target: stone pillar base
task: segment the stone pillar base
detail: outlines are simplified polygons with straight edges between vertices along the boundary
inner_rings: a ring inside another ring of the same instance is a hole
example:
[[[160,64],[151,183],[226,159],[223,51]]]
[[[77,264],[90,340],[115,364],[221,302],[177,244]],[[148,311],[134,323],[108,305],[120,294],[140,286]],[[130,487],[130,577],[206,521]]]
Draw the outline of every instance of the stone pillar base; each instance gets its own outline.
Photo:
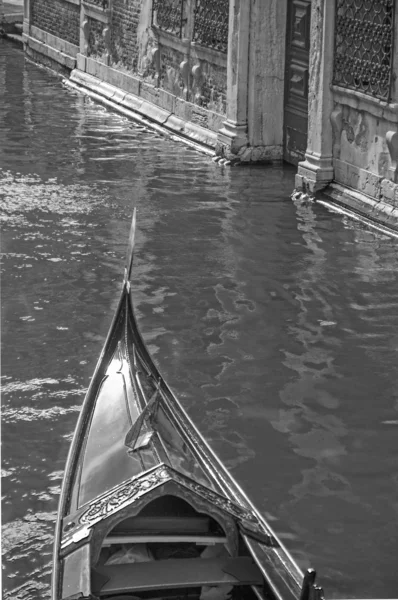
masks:
[[[332,182],[334,178],[334,171],[332,163],[332,156],[324,156],[314,153],[308,153],[307,151],[304,161],[299,163],[298,168],[298,172],[295,179],[295,185],[297,190],[308,192],[314,194],[324,188]]]
[[[224,122],[223,127],[219,130],[217,138],[216,151],[217,155],[232,161],[237,160],[239,151],[240,151],[248,146],[248,138],[247,123],[241,124],[228,120]]]

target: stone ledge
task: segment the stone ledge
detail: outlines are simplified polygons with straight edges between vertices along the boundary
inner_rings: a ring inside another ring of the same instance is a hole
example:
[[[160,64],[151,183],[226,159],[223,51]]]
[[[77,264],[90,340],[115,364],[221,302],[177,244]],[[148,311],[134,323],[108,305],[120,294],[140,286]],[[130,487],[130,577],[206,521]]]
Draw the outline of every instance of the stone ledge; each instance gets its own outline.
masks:
[[[115,87],[120,89],[127,93],[130,93],[139,96],[140,94],[140,80],[132,75],[108,66],[105,64],[91,57],[85,57],[79,54],[78,57],[79,62],[78,67],[80,69],[80,64],[86,68],[81,70],[86,70],[86,73],[108,83]],[[83,65],[83,60],[86,63]]]
[[[137,113],[140,113],[140,109],[143,102],[143,100],[131,94],[126,94],[121,104],[128,109],[133,111]]]
[[[177,139],[209,155],[214,156],[214,149],[217,139],[217,133],[201,127],[193,123],[188,122],[144,99],[124,92],[119,88],[80,70],[74,68],[69,79],[65,83],[87,94],[95,100],[135,120],[145,124],[162,133],[170,133],[173,139]]]
[[[32,25],[30,28],[30,37],[43,43],[48,46],[76,59],[77,54],[79,51],[79,47],[56,36],[43,30],[38,27]]]
[[[336,102],[343,105],[347,105],[359,111],[365,111],[378,118],[381,118],[398,124],[398,102],[389,103],[357,91],[352,90],[338,86],[332,84],[331,88],[333,93],[333,97]]]
[[[223,67],[227,68],[227,54],[213,49],[202,46],[196,42],[191,42],[191,54],[196,56],[198,60],[205,60],[212,64]]]
[[[388,204],[390,204],[396,208],[398,208],[398,183],[395,183],[387,179],[383,179],[381,183],[381,199],[387,201]]]
[[[151,28],[159,44],[164,46],[171,47],[185,54],[189,51],[189,40],[186,38],[181,38],[171,33],[162,30],[158,27],[156,25],[152,25]]]
[[[164,125],[169,117],[170,113],[156,105],[144,99],[140,108],[140,113],[144,116],[162,125]]]
[[[333,159],[334,173],[334,178],[335,182],[342,185],[358,191],[358,193],[363,194],[372,198],[376,201],[380,199],[381,189],[381,182],[383,177],[355,165],[339,159]]]
[[[9,41],[17,44],[23,46],[23,39],[21,35],[13,33],[7,33],[6,31],[5,35],[5,39],[9,40]]]
[[[74,69],[76,62],[76,58],[65,53],[61,51],[51,47],[44,43],[34,38],[29,35],[24,34],[23,37],[25,44],[34,51],[47,57],[65,67],[70,70]]]
[[[101,81],[94,77],[77,69],[74,69],[71,74],[71,81],[78,85],[84,86],[94,91],[97,91],[97,89],[100,85]]]
[[[386,202],[382,199],[378,201],[366,195],[348,187],[335,183],[331,183],[319,196],[320,201],[324,198],[342,207],[347,208],[363,218],[368,219],[374,223],[383,225],[398,232],[398,208]]]
[[[109,20],[111,11],[110,12],[110,8],[104,8],[90,3],[86,3],[85,0],[82,0],[81,5],[83,9],[85,15],[98,20],[106,22]]]
[[[164,124],[174,130],[168,121],[170,115],[174,115],[186,123],[191,124],[184,127],[183,135],[192,136],[201,143],[215,147],[217,135],[225,119],[223,115],[202,107],[176,96],[165,90],[139,78],[134,74],[119,70],[107,65],[96,57],[87,57],[77,52],[76,62],[77,68],[80,72],[85,73],[112,86],[120,92],[125,92],[139,99],[141,103],[146,102],[151,106],[145,105],[138,110],[155,121]],[[176,133],[182,129],[179,125]]]
[[[29,46],[26,41],[26,36],[27,35],[23,34],[24,48],[25,53],[27,57],[35,63],[41,65],[50,70],[55,74],[62,77],[69,77],[71,69],[64,65],[59,62],[58,57],[55,61],[52,57],[45,54],[40,50],[38,51],[34,48]]]
[[[217,140],[217,133],[213,132],[194,123],[187,121],[183,121],[184,125],[183,134],[184,135],[198,143],[203,144],[209,147],[213,148],[213,155]],[[165,125],[174,131],[174,121],[169,124],[168,120]],[[175,133],[181,133],[179,127]]]

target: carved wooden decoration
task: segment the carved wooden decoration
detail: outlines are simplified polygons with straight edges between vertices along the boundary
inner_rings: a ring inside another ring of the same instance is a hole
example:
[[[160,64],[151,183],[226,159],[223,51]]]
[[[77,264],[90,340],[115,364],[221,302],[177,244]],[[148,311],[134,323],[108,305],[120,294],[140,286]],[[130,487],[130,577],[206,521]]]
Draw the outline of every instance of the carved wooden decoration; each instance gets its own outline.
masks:
[[[75,543],[88,536],[92,526],[140,500],[145,495],[168,482],[172,482],[208,503],[248,526],[251,531],[257,531],[263,534],[268,534],[264,527],[252,511],[237,504],[226,497],[196,482],[170,467],[161,464],[149,470],[122,483],[89,504],[72,523],[64,528],[64,536],[62,540],[63,549],[70,544]]]

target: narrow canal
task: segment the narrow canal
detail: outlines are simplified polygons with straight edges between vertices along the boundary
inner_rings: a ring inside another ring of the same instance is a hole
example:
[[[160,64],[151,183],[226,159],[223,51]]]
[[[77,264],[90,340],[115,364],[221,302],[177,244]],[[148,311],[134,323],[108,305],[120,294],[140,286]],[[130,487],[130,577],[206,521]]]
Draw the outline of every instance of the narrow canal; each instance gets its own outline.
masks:
[[[82,400],[116,305],[132,208],[138,208],[138,239],[133,293],[142,332],[163,374],[209,441],[302,566],[315,565],[328,598],[397,598],[398,499],[398,248],[395,240],[367,230],[317,205],[298,205],[289,200],[295,173],[291,168],[221,168],[206,157],[108,111],[62,85],[57,77],[25,60],[22,51],[0,39],[0,185],[3,263],[2,282],[2,502],[3,598],[33,600],[49,597],[53,530],[64,463]]]

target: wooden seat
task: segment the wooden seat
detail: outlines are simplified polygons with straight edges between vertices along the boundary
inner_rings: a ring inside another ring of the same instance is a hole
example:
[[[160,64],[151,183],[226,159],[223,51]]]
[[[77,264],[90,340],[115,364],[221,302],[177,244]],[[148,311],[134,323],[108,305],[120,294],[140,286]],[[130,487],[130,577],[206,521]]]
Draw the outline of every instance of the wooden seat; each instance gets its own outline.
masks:
[[[92,589],[93,593],[103,596],[105,595],[154,590],[160,590],[180,588],[199,587],[203,585],[217,585],[221,584],[242,585],[262,585],[263,581],[261,572],[250,557],[229,558],[192,559],[175,559],[107,566],[100,569],[101,574],[105,576],[104,579],[109,578],[100,590]]]
[[[138,535],[128,536],[124,535],[122,536],[108,536],[103,542],[102,547],[107,547],[118,544],[165,543],[185,543],[189,542],[198,544],[199,545],[227,544],[227,537],[204,535],[206,536],[184,535]]]
[[[127,518],[116,526],[109,535],[131,535],[138,533],[187,534],[208,534],[210,521],[209,517],[201,516],[180,516],[174,515],[170,516],[152,515],[148,517],[142,516],[138,516],[131,518]]]

